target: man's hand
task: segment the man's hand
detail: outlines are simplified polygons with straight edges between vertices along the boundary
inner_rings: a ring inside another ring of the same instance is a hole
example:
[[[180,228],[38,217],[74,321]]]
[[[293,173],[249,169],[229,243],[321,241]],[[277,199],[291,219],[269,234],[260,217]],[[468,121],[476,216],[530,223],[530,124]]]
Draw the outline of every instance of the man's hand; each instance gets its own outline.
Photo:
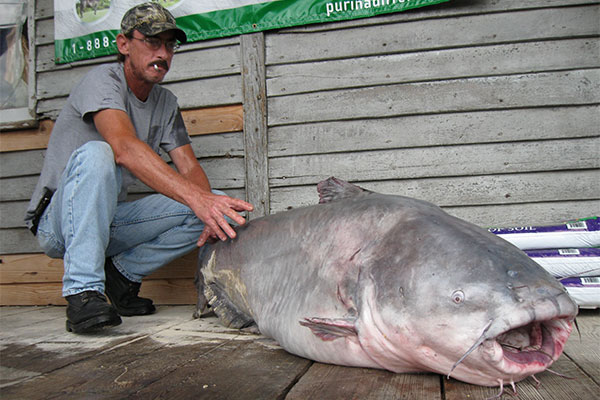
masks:
[[[253,206],[245,201],[227,196],[221,195],[216,195],[210,192],[204,192],[191,207],[196,215],[205,223],[205,227],[197,243],[199,247],[205,244],[211,238],[225,241],[228,237],[232,239],[236,237],[236,232],[227,221],[225,217],[229,218],[236,223],[240,225],[246,224],[245,218],[237,212],[249,211],[253,211]]]
[[[185,191],[184,203],[192,209],[198,218],[205,222],[205,227],[197,243],[199,247],[203,245],[211,238],[225,240],[229,237],[233,238],[237,235],[224,217],[228,217],[233,221],[241,225],[245,223],[245,219],[237,212],[252,211],[253,207],[250,203],[227,196],[213,194],[207,176],[194,155],[191,145],[187,144],[172,150],[169,154],[182,176],[190,183],[189,190]]]
[[[205,226],[197,242],[197,246],[200,247],[207,243],[211,244],[216,242],[219,239],[209,226],[205,225]]]

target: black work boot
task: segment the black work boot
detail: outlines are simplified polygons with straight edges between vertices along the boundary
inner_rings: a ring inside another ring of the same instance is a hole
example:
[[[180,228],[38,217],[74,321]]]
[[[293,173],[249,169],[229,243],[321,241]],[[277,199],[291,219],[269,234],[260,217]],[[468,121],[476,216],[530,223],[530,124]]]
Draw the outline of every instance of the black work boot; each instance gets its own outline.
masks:
[[[138,296],[141,284],[130,281],[117,270],[110,258],[107,258],[105,264],[105,273],[106,277],[105,286],[105,291],[112,304],[121,316],[147,315],[154,313],[155,309],[152,300],[144,298]]]
[[[67,331],[75,333],[85,333],[95,331],[106,326],[115,326],[121,324],[122,321],[116,311],[107,301],[105,296],[96,291],[84,291],[84,292],[66,297],[68,304],[66,312],[67,316],[66,327]]]

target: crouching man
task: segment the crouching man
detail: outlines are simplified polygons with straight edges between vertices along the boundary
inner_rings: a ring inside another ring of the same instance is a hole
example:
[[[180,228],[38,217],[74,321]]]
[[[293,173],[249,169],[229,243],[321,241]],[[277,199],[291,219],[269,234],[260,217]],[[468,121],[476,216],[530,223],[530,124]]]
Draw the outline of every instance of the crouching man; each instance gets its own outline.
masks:
[[[117,40],[120,63],[101,65],[91,70],[73,90],[57,120],[51,135],[41,175],[26,215],[26,221],[47,255],[64,260],[63,294],[67,301],[67,330],[76,334],[122,323],[120,316],[152,314],[155,310],[152,300],[138,297],[142,278],[175,259],[202,245],[210,238],[228,239],[236,236],[228,220],[242,225],[246,220],[237,212],[252,211],[251,204],[211,190],[207,177],[195,156],[174,94],[158,85],[170,68],[175,49],[187,39],[168,10],[155,3],[144,3],[125,12]],[[126,202],[127,188],[137,178],[159,193],[136,201]],[[158,154],[161,149],[169,154],[177,170],[172,169]]]

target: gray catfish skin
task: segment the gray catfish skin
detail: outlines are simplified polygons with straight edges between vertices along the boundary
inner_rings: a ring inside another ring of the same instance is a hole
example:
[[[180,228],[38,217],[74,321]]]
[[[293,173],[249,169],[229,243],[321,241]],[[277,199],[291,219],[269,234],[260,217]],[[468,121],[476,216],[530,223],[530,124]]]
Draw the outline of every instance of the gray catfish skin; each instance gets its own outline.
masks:
[[[205,313],[209,305],[224,325],[239,328],[255,325],[266,336],[273,338],[288,352],[317,361],[342,365],[379,368],[397,372],[432,371],[478,385],[495,386],[518,381],[544,370],[558,358],[571,331],[577,308],[560,283],[514,246],[479,227],[451,216],[433,204],[405,197],[370,192],[335,178],[330,178],[318,185],[322,203],[253,220],[237,230],[237,239],[212,245],[201,253],[198,277],[199,313]]]

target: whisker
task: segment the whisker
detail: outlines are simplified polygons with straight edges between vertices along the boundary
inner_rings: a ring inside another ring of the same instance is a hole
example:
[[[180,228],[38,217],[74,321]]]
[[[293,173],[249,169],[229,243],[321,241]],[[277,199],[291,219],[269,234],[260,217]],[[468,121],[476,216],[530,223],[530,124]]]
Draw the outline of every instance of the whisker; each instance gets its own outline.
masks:
[[[494,320],[490,320],[484,328],[482,333],[478,339],[467,351],[452,367],[450,371],[447,376],[448,380],[449,379],[451,374],[456,367],[473,351],[486,339],[485,335],[489,329],[493,321]]]
[[[582,342],[582,338],[580,329],[576,318],[575,317],[573,321],[575,326],[578,333],[580,343]]]
[[[511,379],[511,383],[510,381],[514,394],[514,396],[518,398],[519,397],[518,394],[515,383]]]
[[[517,350],[521,351],[523,350],[519,347],[518,347],[511,345],[503,343],[501,343],[499,344],[503,347],[511,348]]]
[[[501,343],[499,344],[503,347],[514,349],[517,350],[521,352],[526,352],[530,351],[534,352],[538,352],[550,358],[551,360],[556,361],[553,357],[553,356],[549,354],[541,349],[533,350],[523,350],[522,348],[507,344]]]
[[[539,389],[541,386],[541,382],[536,378],[538,377],[534,377],[536,376],[532,374],[531,377],[535,382],[536,383],[535,385],[536,389]]]
[[[563,280],[571,278],[580,276],[594,272],[599,271],[600,269],[600,268],[593,268],[588,270],[579,272],[575,274],[569,275],[564,277],[558,278],[559,283],[560,282]]]
[[[552,370],[548,368],[545,370],[560,377],[571,380],[575,380],[577,378],[573,377],[570,377],[560,373]]]
[[[498,379],[500,390],[498,394],[494,396],[487,398],[486,400],[500,399],[502,397],[504,390],[503,384],[503,380],[502,379]]]

